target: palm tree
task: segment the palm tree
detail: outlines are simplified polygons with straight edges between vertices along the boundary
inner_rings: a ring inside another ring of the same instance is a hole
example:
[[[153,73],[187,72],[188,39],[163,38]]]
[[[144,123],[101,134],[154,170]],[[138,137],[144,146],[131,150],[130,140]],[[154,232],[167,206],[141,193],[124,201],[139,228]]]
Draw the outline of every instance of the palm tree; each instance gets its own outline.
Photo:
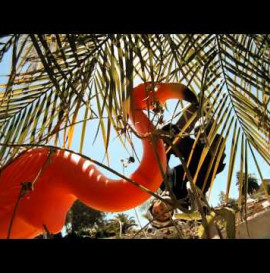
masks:
[[[123,234],[127,234],[128,230],[132,227],[137,226],[136,221],[135,223],[134,217],[129,217],[127,214],[123,213],[118,213],[114,218],[110,219],[108,224],[107,226],[108,230],[112,231],[116,234],[119,234],[120,239],[122,235]]]
[[[101,132],[106,154],[108,159],[112,130],[115,130],[121,142],[129,154],[136,154],[132,139],[133,133],[127,125],[126,113],[122,103],[128,97],[136,81],[144,82],[149,81],[154,85],[159,82],[181,82],[188,86],[198,96],[200,103],[197,118],[206,111],[207,119],[215,119],[206,135],[207,140],[201,158],[197,173],[212,142],[218,133],[223,136],[217,144],[214,154],[216,161],[211,163],[214,167],[218,165],[226,145],[231,145],[230,155],[226,157],[228,165],[226,196],[229,197],[236,156],[241,158],[241,173],[248,172],[249,164],[254,162],[263,181],[263,176],[255,155],[255,151],[270,165],[269,141],[270,137],[270,122],[269,107],[270,95],[269,62],[270,50],[270,35],[250,35],[236,34],[232,35],[212,34],[133,34],[67,34],[63,35],[23,34],[13,34],[0,37],[0,68],[7,56],[11,58],[11,66],[6,83],[1,85],[0,100],[0,167],[4,166],[17,157],[20,152],[33,146],[52,144],[62,149],[71,147],[75,128],[80,124],[80,138],[79,153],[83,153],[84,142],[87,136],[85,127],[98,118],[99,124],[96,130],[96,136]],[[157,126],[162,118],[162,112],[151,113]],[[181,112],[177,107],[173,113],[174,118],[185,114],[186,108]],[[79,118],[81,113],[84,118]]]
[[[114,221],[115,220],[119,222],[121,222],[122,230],[122,234],[126,234],[129,228],[134,227],[132,226],[137,226],[136,222],[135,221],[134,217],[131,217],[124,213],[120,213],[118,214],[114,217]]]
[[[240,188],[240,182],[241,184],[242,189],[241,191],[243,196],[244,194],[245,196],[246,192],[250,195],[256,192],[260,189],[260,187],[258,183],[257,178],[252,174],[247,174],[247,181],[240,181],[240,180],[242,176],[242,180],[246,175],[245,173],[241,174],[243,175],[241,176],[240,172],[237,172],[237,176],[236,174],[237,179],[236,186],[237,184]],[[246,187],[247,185],[247,189]]]

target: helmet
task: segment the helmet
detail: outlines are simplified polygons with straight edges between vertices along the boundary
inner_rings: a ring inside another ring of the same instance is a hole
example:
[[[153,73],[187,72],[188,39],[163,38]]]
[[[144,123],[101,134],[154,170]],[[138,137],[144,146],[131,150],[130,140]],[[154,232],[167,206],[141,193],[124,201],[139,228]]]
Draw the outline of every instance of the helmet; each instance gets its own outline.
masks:
[[[167,227],[173,225],[171,218],[173,216],[174,212],[174,210],[169,211],[168,214],[171,216],[166,220],[162,220],[162,221],[153,215],[152,210],[154,203],[158,200],[154,199],[152,203],[148,209],[147,214],[146,212],[146,217],[150,222],[151,220],[151,225],[157,229]],[[172,201],[171,200],[171,199],[168,192],[163,192],[162,196],[164,200]]]

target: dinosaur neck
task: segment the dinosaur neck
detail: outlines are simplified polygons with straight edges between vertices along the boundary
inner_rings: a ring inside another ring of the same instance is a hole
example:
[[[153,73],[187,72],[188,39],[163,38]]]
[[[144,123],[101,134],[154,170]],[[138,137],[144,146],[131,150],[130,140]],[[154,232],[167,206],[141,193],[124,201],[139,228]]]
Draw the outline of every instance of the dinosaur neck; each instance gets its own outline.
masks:
[[[71,154],[66,156],[71,159],[64,159],[63,170],[63,175],[70,186],[71,192],[80,200],[89,206],[97,210],[113,212],[127,210],[138,206],[150,197],[150,195],[127,181],[123,179],[113,180],[105,176],[90,162],[81,158],[73,159]],[[143,156],[139,166],[135,172],[131,174],[130,178],[136,182],[153,191],[158,189],[163,180],[161,168],[165,172],[167,163],[165,149],[162,140],[158,139],[154,140],[149,137],[142,139],[143,149]],[[142,135],[153,132],[154,127],[142,110],[148,106],[145,99],[145,89],[143,84],[133,90],[133,100],[130,113],[130,118],[137,132]],[[167,85],[161,85],[158,92],[152,93],[158,101],[162,103],[169,99],[175,98],[178,99],[184,99],[191,102],[195,101],[194,94],[183,85],[179,84],[173,84]],[[149,97],[150,104],[153,99]],[[67,160],[71,163],[67,164]]]
[[[98,170],[96,166],[89,161],[67,152],[60,151],[56,154],[57,160],[54,160],[54,169],[57,169],[63,183],[68,183],[70,193],[74,194],[78,199],[94,209],[112,212],[128,210],[137,206],[149,198],[151,196],[123,179],[115,180],[109,178],[105,176]],[[143,156],[139,166],[135,172],[129,178],[155,192],[162,182],[162,174],[158,163],[157,156],[159,157],[163,172],[166,168],[166,156],[164,146],[161,140],[152,143],[149,138],[142,139],[143,149]],[[152,132],[153,126],[143,111],[139,110],[133,116],[134,120],[132,119],[134,126],[138,133],[143,134]]]

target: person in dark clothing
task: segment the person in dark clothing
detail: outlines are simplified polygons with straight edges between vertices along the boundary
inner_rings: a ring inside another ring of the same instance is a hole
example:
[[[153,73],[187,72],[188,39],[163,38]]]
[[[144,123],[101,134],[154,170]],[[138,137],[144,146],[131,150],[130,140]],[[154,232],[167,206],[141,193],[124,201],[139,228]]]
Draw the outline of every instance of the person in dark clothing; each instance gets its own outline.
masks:
[[[198,167],[200,159],[204,149],[204,144],[198,141],[194,147],[195,140],[189,136],[184,136],[176,145],[177,149],[181,154],[185,162],[187,163],[189,159],[191,152],[193,148],[193,153],[191,157],[188,169],[192,177],[194,177]],[[208,153],[205,158],[198,174],[196,182],[196,186],[200,188],[204,194],[209,190],[210,185],[212,177],[214,171],[215,161],[213,164],[207,179],[204,187],[204,182],[213,154],[211,153],[216,148],[212,146],[217,145],[221,136],[217,134],[210,148]],[[186,198],[188,193],[186,188],[186,184],[188,181],[187,175],[185,175],[184,167],[180,164],[174,168],[176,179],[170,179],[170,186],[172,191],[175,195],[176,199],[181,199]],[[224,152],[217,168],[216,175],[224,170],[225,166],[223,162],[225,156]],[[172,154],[177,157],[177,153],[172,148],[167,155],[167,161],[169,162]],[[163,192],[166,188],[164,180],[160,188]],[[179,130],[177,133],[181,132]]]
[[[169,162],[172,154],[178,157],[179,153],[178,154],[177,149],[186,163],[188,162],[191,152],[192,152],[190,161],[187,167],[193,179],[194,178],[205,146],[205,137],[209,132],[212,124],[204,118],[202,122],[200,121],[198,126],[194,125],[199,123],[194,120],[186,131],[187,135],[181,137],[169,151],[167,154],[167,161]],[[185,208],[187,208],[191,205],[188,199],[188,193],[187,184],[189,181],[182,164],[180,164],[171,169],[168,166],[167,177],[167,182],[163,181],[160,188],[163,192],[168,191],[165,183],[169,183],[170,190],[174,195],[177,200],[181,199],[186,201],[181,205]],[[209,148],[209,150],[204,160],[197,177],[196,185],[202,192],[204,194],[209,190],[216,162],[216,157],[214,153],[217,148],[219,143],[224,140],[221,135],[217,134],[214,139]],[[158,200],[156,200],[149,209],[151,214],[159,221],[165,224],[170,220],[170,214],[163,211],[168,210],[168,205]],[[185,122],[183,116],[175,125],[171,124],[168,124],[162,127],[162,131],[170,135],[170,137],[164,139],[166,150],[175,139],[175,138],[180,132]],[[226,156],[224,152],[219,162],[215,176],[224,170],[225,166],[223,162]],[[193,128],[196,136],[200,132],[200,136],[198,141],[194,146],[195,140],[189,134]],[[195,108],[191,106],[186,118],[189,119],[194,112]],[[211,161],[214,156],[214,159],[208,178],[205,180]]]

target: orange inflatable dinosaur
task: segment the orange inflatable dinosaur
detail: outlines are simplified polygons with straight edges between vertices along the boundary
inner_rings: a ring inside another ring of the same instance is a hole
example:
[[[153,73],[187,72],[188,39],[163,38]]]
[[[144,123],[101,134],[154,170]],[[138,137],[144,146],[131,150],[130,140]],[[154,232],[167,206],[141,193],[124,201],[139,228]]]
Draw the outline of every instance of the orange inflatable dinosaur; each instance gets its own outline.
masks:
[[[74,201],[78,199],[90,207],[101,211],[112,212],[122,211],[137,207],[151,196],[123,179],[113,180],[106,177],[99,171],[91,161],[71,153],[59,150],[53,152],[48,160],[49,148],[34,148],[23,153],[1,170],[0,181],[0,238],[33,238],[40,234],[44,233],[44,227],[52,234],[60,232],[64,226],[66,215]],[[194,94],[182,84],[174,83],[161,83],[157,85],[156,90],[151,90],[151,83],[144,83],[134,88],[131,93],[129,117],[136,130],[140,134],[152,133],[154,127],[143,111],[148,107],[153,109],[153,101],[163,103],[168,99],[172,98],[195,102],[196,98]],[[143,138],[143,157],[139,166],[135,172],[131,174],[130,178],[135,181],[153,191],[157,190],[163,179],[156,155],[160,157],[161,167],[166,171],[166,156],[163,141],[159,139],[154,143],[150,144],[150,138]],[[44,168],[34,185],[33,190],[23,194],[18,204],[18,198],[21,192],[22,182],[28,182],[28,186],[34,181],[43,166]]]

